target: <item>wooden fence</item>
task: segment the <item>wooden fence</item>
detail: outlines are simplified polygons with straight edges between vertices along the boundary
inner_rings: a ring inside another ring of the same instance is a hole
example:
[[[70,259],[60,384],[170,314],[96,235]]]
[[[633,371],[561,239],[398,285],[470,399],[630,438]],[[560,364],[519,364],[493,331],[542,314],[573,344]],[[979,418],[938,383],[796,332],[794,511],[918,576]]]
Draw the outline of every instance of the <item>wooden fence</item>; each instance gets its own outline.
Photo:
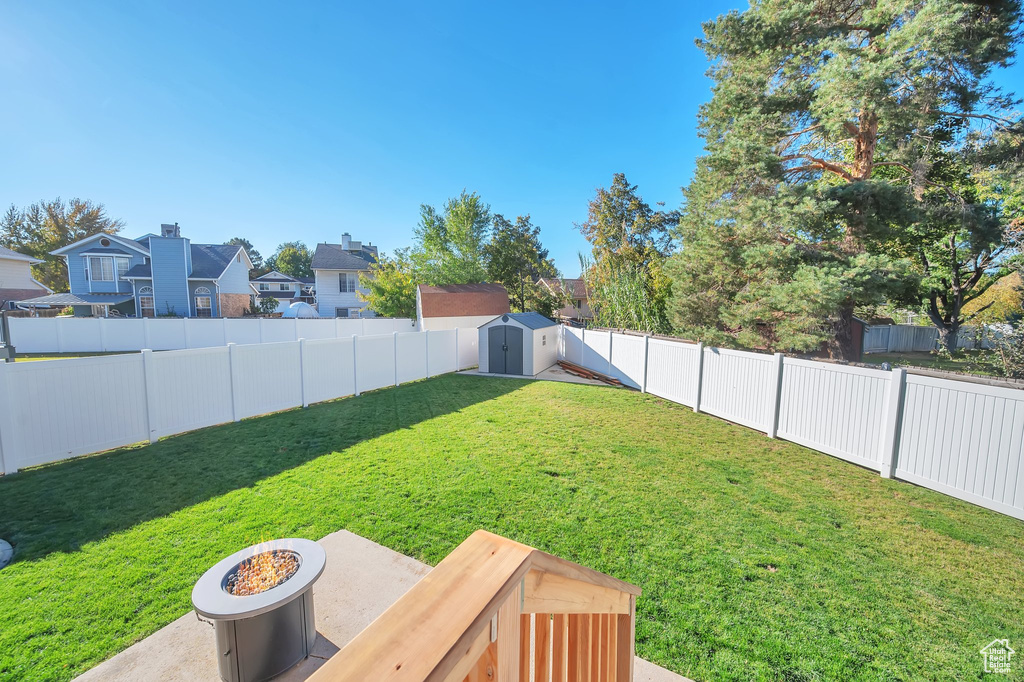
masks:
[[[1024,520],[1024,390],[911,374],[902,369],[887,371],[710,347],[696,344],[600,330],[560,327],[559,358],[617,377],[629,386],[766,433],[878,471],[882,476],[899,478]]]
[[[351,395],[471,367],[477,364],[477,334],[474,328],[439,331],[406,332],[332,339],[316,339],[157,352],[148,349],[132,354],[0,364],[0,473],[11,473],[19,469],[219,424]]]

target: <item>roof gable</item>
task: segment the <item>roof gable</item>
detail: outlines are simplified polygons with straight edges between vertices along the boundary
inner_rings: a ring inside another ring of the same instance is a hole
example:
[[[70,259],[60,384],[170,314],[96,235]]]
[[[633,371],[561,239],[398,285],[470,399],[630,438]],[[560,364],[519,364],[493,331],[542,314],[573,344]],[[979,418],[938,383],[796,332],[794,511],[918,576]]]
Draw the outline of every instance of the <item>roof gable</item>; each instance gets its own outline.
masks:
[[[104,233],[97,233],[50,252],[53,255],[63,255],[84,245],[103,238],[107,238],[111,241],[146,256],[150,255],[149,250],[137,242],[117,235]]]
[[[12,250],[2,246],[0,246],[0,258],[11,260],[15,260],[27,262],[31,264],[35,264],[42,263],[43,261]]]

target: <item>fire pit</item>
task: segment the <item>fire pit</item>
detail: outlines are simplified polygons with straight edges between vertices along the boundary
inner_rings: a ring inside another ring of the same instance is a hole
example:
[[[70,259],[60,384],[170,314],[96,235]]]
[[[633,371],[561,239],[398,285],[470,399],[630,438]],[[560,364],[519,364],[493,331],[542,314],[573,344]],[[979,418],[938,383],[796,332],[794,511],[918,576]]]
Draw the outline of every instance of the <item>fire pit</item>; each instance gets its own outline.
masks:
[[[203,574],[193,589],[192,600],[196,613],[214,622],[220,677],[229,682],[257,682],[277,675],[309,655],[316,640],[312,587],[325,568],[326,554],[319,544],[305,539],[283,539],[252,546],[223,559]]]

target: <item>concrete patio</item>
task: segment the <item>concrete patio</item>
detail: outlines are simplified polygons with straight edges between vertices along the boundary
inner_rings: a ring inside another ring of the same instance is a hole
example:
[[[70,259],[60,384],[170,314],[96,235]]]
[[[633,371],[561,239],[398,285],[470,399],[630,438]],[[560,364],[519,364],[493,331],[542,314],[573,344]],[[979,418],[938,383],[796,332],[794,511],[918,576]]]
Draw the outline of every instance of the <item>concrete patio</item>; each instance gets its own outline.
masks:
[[[314,588],[316,623],[319,635],[312,655],[275,679],[289,682],[305,680],[431,570],[429,566],[342,529],[319,540],[327,555],[326,569]],[[219,680],[212,625],[199,620],[194,612],[190,611],[167,626],[77,678],[82,681],[193,680]],[[635,674],[636,682],[687,682],[685,678],[636,657]]]

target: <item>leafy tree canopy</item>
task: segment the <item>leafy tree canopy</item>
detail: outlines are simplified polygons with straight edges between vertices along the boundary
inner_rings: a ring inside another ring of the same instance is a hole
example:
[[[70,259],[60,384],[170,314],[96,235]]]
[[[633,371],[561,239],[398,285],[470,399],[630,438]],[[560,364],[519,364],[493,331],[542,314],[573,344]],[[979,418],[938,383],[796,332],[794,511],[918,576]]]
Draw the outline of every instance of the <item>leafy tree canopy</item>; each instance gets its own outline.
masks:
[[[125,226],[123,221],[109,217],[103,205],[76,198],[66,202],[59,198],[49,201],[41,201],[21,210],[12,205],[0,221],[0,245],[44,261],[32,267],[34,278],[56,292],[65,292],[69,290],[66,265],[62,257],[51,255],[52,251],[98,233],[117,234]]]
[[[360,275],[360,285],[368,293],[358,292],[361,299],[368,302],[368,307],[379,315],[385,317],[416,318],[416,282],[408,247],[396,250],[392,258],[382,253],[371,267],[369,273]]]
[[[265,261],[266,272],[275,271],[295,277],[312,277],[313,273],[311,265],[313,254],[303,242],[299,241],[281,243],[274,254]]]
[[[485,248],[491,221],[490,207],[475,193],[468,193],[464,190],[459,196],[449,199],[441,212],[426,204],[421,206],[421,220],[415,232],[415,245],[411,254],[411,259],[420,282],[430,285],[477,283],[486,281],[487,273]]]

